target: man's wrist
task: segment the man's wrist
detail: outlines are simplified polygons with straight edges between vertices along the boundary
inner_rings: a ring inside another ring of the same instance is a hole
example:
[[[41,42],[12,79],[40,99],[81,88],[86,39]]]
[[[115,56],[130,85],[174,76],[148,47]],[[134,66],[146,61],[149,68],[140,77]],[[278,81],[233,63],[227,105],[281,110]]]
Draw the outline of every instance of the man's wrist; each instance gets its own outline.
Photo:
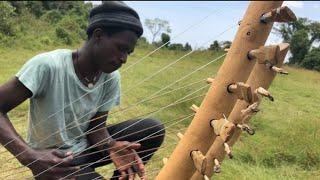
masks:
[[[24,152],[20,154],[22,155],[18,156],[17,157],[17,158],[21,164],[25,165],[29,163],[30,160],[31,162],[34,155],[35,151],[34,153],[34,149],[30,148],[29,148]]]
[[[105,152],[108,152],[109,154],[109,152],[112,147],[116,142],[117,141],[112,138],[110,136],[109,139],[108,137],[106,141],[103,145],[103,150],[104,148]]]

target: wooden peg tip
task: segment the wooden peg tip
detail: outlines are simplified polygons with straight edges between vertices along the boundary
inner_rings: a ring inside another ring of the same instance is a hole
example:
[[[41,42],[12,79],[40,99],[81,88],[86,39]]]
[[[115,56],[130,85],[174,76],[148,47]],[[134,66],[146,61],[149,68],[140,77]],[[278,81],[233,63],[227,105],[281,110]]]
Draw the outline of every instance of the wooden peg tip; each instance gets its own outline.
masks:
[[[237,124],[237,127],[242,130],[246,132],[250,135],[254,135],[255,134],[255,130],[251,128],[246,124]]]
[[[224,143],[225,150],[229,158],[232,159],[233,157],[230,146],[226,143]]]
[[[214,165],[213,169],[215,173],[220,173],[221,172],[221,168],[220,163],[217,159],[214,159]]]
[[[288,75],[289,73],[282,68],[279,68],[275,66],[272,66],[271,69],[273,71],[280,74]]]
[[[162,160],[164,165],[168,162],[168,158],[163,158]]]
[[[181,140],[182,139],[184,135],[182,133],[178,132],[177,135],[177,137]]]
[[[269,98],[269,100],[274,101],[274,99],[272,95],[271,96],[270,92],[265,89],[261,87],[260,87],[256,89],[256,94],[262,96]]]
[[[212,84],[214,80],[213,78],[207,78],[206,82],[209,84]]]
[[[199,107],[194,104],[189,108],[195,113],[199,110]]]

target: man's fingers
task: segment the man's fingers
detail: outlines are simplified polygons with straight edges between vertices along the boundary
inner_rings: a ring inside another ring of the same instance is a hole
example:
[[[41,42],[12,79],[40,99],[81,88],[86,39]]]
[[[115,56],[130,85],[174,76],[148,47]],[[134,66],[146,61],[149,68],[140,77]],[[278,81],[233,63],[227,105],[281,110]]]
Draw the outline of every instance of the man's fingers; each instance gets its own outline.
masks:
[[[75,172],[79,170],[81,168],[78,166],[74,166],[76,167],[62,167],[64,168],[60,167],[56,167],[52,169],[52,172],[59,174],[67,175]],[[69,177],[72,178],[73,178],[73,176]]]
[[[134,180],[135,176],[135,174],[131,168],[130,167],[127,171],[129,176],[129,180]]]
[[[119,170],[121,175],[119,179],[120,180],[125,180],[127,176],[127,175],[126,171],[122,171],[121,169],[121,171]]]
[[[69,156],[73,154],[71,151],[65,153],[55,150],[51,152],[53,153],[52,154],[60,158],[64,158]]]
[[[136,170],[137,168],[138,174],[142,179],[145,175],[145,168],[143,163],[141,159],[135,150],[132,150],[135,155],[135,159],[136,163],[134,164],[133,165],[133,166]]]
[[[71,163],[74,158],[73,155],[71,155],[63,159],[62,160],[59,164],[59,166],[66,167],[70,166],[73,164]]]
[[[131,143],[128,148],[131,149],[139,149],[141,146],[141,144],[139,143]]]

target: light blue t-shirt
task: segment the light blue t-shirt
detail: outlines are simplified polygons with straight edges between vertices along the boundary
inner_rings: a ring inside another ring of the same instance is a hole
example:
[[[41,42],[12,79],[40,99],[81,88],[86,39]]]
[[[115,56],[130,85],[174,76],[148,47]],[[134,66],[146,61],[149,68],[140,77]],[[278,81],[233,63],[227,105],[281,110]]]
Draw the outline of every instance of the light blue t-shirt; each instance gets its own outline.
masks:
[[[117,70],[109,74],[103,73],[92,89],[86,87],[78,78],[75,72],[72,59],[72,51],[65,49],[60,49],[49,52],[40,54],[30,59],[15,76],[34,94],[30,97],[29,123],[27,141],[30,146],[34,148],[55,148],[59,147],[63,151],[71,150],[75,153],[79,152],[86,148],[89,144],[84,134],[89,126],[89,120],[98,112],[104,112],[109,110],[120,103],[120,75]]]

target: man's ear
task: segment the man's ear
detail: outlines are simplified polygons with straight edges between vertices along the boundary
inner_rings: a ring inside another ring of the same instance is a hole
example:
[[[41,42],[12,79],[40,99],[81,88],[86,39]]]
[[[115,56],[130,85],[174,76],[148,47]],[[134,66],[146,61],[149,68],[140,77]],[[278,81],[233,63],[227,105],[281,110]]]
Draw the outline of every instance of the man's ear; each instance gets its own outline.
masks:
[[[95,29],[94,30],[92,36],[93,39],[99,42],[101,39],[103,35],[103,30],[101,28],[97,28]]]

